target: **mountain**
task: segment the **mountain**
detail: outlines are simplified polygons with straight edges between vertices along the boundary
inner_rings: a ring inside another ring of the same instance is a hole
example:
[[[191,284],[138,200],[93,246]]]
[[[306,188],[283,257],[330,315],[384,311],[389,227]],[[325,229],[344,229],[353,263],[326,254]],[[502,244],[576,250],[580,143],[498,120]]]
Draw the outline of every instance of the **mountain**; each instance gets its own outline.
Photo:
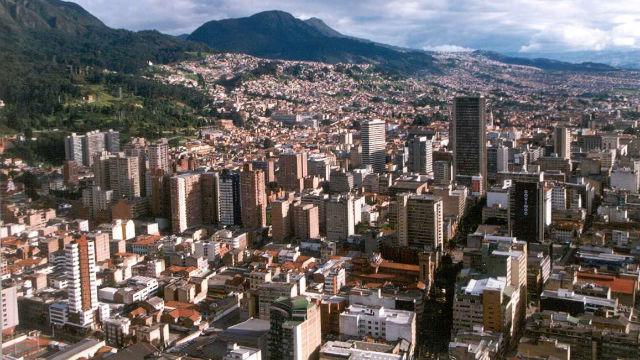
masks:
[[[474,55],[483,56],[489,59],[507,64],[529,66],[538,68],[549,71],[565,71],[588,72],[594,72],[611,71],[618,70],[614,67],[606,64],[590,62],[575,63],[567,62],[545,58],[531,58],[514,57],[490,51],[477,50],[473,52]]]
[[[601,63],[624,69],[640,69],[640,50],[607,49],[599,51],[574,51],[554,52],[524,53],[520,52],[506,54],[511,56],[531,58],[549,58],[573,63],[588,62]]]
[[[81,97],[81,86],[99,78],[104,80],[107,75],[101,70],[109,70],[127,74],[135,74],[146,67],[149,61],[156,63],[165,63],[185,59],[195,52],[208,49],[204,45],[183,40],[154,31],[135,32],[110,28],[77,4],[58,0],[0,0],[0,97],[7,105],[0,113],[0,132],[5,127],[17,129],[42,126],[65,104],[65,100]],[[124,78],[119,78],[120,84],[108,84],[112,86],[123,86]],[[125,80],[133,84],[132,79]],[[135,78],[137,83],[142,78]]]
[[[420,51],[400,51],[371,42],[345,36],[332,29],[319,19],[300,20],[285,12],[279,11],[266,11],[248,17],[207,22],[194,31],[187,39],[203,43],[216,50],[227,52],[240,52],[260,57],[291,60],[318,61],[332,63],[342,62],[357,63],[373,63],[384,69],[399,72],[429,71],[433,72],[438,70],[431,55]]]
[[[344,38],[349,38],[334,29],[330,27],[322,20],[318,18],[313,17],[303,21],[307,24],[314,28],[319,32],[324,35],[329,37]]]

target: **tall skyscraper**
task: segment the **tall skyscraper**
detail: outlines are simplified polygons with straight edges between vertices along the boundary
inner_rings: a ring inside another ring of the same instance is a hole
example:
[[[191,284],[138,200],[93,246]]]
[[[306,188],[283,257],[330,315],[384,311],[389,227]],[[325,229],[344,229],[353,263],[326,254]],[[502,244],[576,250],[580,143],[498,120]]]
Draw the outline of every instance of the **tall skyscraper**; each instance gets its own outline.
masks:
[[[286,298],[282,297],[278,299],[271,305],[270,312],[270,328],[268,336],[268,360],[309,360],[318,358],[318,352],[322,341],[321,336],[321,314],[318,306],[308,301],[306,297],[302,296],[291,298]]]
[[[571,155],[571,134],[568,128],[564,127],[556,127],[554,130],[554,151],[560,158],[565,159],[570,159]]]
[[[201,191],[200,174],[187,173],[178,175],[171,177],[170,183],[171,201],[171,210],[172,230],[176,233],[180,233],[192,227],[202,225],[202,215],[201,206],[202,202]]]
[[[347,239],[351,235],[355,234],[354,203],[353,195],[339,195],[331,198],[326,204],[326,227],[327,239],[330,241],[342,241]]]
[[[148,146],[149,171],[157,169],[163,170],[167,174],[171,173],[171,167],[169,151],[169,145],[167,139],[163,138],[153,143]]]
[[[362,156],[362,165],[371,165],[374,171],[379,173],[384,172],[386,163],[386,135],[385,122],[376,118],[375,120],[366,121],[361,124]]]
[[[293,206],[293,225],[295,237],[303,241],[306,240],[319,238],[319,210],[317,206],[310,204],[299,203]]]
[[[485,97],[477,96],[470,96],[468,97],[459,97],[455,98],[453,106],[452,120],[450,124],[450,141],[453,152],[453,170],[456,181],[468,186],[470,186],[472,176],[480,175],[486,183],[487,176],[486,123]],[[486,189],[486,184],[482,187]]]
[[[245,228],[252,229],[262,228],[266,226],[266,208],[267,204],[265,184],[265,176],[263,170],[254,170],[251,163],[246,163],[240,176],[241,188],[241,207],[242,223]]]
[[[218,172],[208,172],[201,175],[202,201],[202,209],[203,223],[217,225],[220,223],[220,194],[219,183],[220,181]]]
[[[114,193],[114,199],[128,198],[129,199],[141,196],[140,184],[139,165],[138,157],[134,156],[128,156],[123,153],[118,153],[118,155],[109,158],[109,174],[110,188]]]
[[[94,321],[95,312],[98,306],[97,286],[95,256],[95,247],[94,243],[83,236],[73,241],[65,246],[65,270],[67,283],[67,287],[69,310],[69,322],[80,327],[90,327]]]
[[[432,145],[431,141],[425,136],[418,137],[412,137],[408,142],[409,155],[408,164],[409,172],[429,175],[433,174]]]
[[[219,176],[219,195],[220,223],[223,225],[241,225],[242,221],[241,217],[240,174],[236,171],[224,170]]]
[[[278,183],[286,190],[300,192],[304,189],[304,179],[308,176],[307,165],[307,153],[305,152],[297,153],[291,152],[281,154],[278,161],[279,167],[277,178]]]
[[[397,207],[398,211],[397,221],[398,223],[398,241],[401,246],[409,246],[429,250],[441,250],[444,244],[443,223],[443,203],[441,197],[427,194],[422,195],[410,194],[400,194],[397,199],[398,203]]]
[[[527,178],[515,179],[510,190],[509,223],[509,227],[513,236],[522,241],[539,243],[544,241],[544,234],[546,222],[546,215],[550,212],[551,204],[551,190],[546,188],[543,180],[543,174],[539,174],[539,178]]]

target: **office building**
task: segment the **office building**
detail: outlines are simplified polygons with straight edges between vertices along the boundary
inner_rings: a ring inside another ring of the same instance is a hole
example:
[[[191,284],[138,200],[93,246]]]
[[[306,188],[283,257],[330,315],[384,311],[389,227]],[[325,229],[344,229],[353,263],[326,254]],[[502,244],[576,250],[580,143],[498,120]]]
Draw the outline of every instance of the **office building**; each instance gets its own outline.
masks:
[[[251,163],[246,163],[240,175],[241,191],[241,213],[243,226],[248,229],[254,229],[266,227],[266,208],[267,204],[264,172],[261,170],[254,170]]]
[[[171,177],[170,183],[171,209],[171,217],[172,231],[175,233],[181,233],[190,228],[197,226],[202,225],[202,192],[200,178],[200,174],[187,173]]]
[[[473,176],[482,176],[485,182],[487,178],[487,170],[486,127],[486,120],[485,97],[471,96],[469,97],[458,97],[454,99],[452,118],[450,129],[450,142],[453,152],[453,172],[456,180],[462,184],[469,186]]]
[[[202,206],[201,210],[202,212],[203,224],[210,225],[216,225],[220,223],[220,196],[219,183],[220,181],[218,172],[206,172],[201,175],[201,186]]]
[[[381,173],[385,171],[386,159],[386,125],[384,121],[376,119],[368,121],[362,122],[361,127],[362,153],[362,166],[371,165],[374,172]]]
[[[6,282],[2,284],[1,297],[2,308],[0,314],[0,327],[3,335],[12,334],[19,323],[18,308],[18,298],[17,287],[14,283]]]
[[[441,250],[444,244],[443,223],[443,203],[441,197],[428,194],[419,195],[415,194],[400,194],[397,198],[397,221],[398,241],[401,246],[408,246],[430,250]]]
[[[378,339],[383,339],[389,342],[402,340],[403,339],[410,342],[415,345],[416,341],[416,312],[410,311],[391,309],[379,306],[369,306],[357,304],[351,304],[340,316],[340,335],[359,338],[365,336],[369,336]]]
[[[224,170],[219,176],[219,211],[220,223],[223,225],[241,225],[242,223],[241,215],[240,174],[236,171]]]
[[[453,320],[452,335],[454,336],[460,331],[470,331],[474,329],[474,326],[483,326],[483,330],[509,334],[509,330],[513,317],[513,309],[516,305],[512,303],[511,295],[514,289],[507,282],[506,278],[502,277],[499,278],[470,279],[467,283],[457,290],[454,297],[453,312]]]
[[[508,171],[509,148],[502,146],[492,146],[487,149],[487,172],[488,180],[496,180],[498,172]]]
[[[326,227],[327,239],[330,241],[343,241],[355,233],[354,204],[354,200],[352,195],[338,195],[330,198],[326,205]]]
[[[446,186],[451,184],[453,176],[452,171],[451,163],[448,161],[441,160],[433,162],[434,176],[434,183],[437,185]]]
[[[300,296],[293,298],[283,298],[279,299],[271,305],[270,312],[270,327],[268,341],[268,359],[273,360],[308,360],[317,359],[320,347],[322,342],[321,335],[321,314],[318,306],[308,301],[306,297]]]
[[[571,134],[568,128],[560,126],[554,129],[553,137],[554,143],[554,152],[562,159],[571,159]]]
[[[550,220],[551,206],[551,189],[546,187],[545,183],[541,180],[543,176],[541,173],[539,179],[531,180],[514,180],[510,190],[509,223],[509,227],[514,237],[529,242],[543,242],[544,238],[545,229]]]
[[[408,161],[408,168],[409,172],[429,175],[433,174],[432,145],[431,141],[425,136],[414,136],[407,143],[409,152]]]

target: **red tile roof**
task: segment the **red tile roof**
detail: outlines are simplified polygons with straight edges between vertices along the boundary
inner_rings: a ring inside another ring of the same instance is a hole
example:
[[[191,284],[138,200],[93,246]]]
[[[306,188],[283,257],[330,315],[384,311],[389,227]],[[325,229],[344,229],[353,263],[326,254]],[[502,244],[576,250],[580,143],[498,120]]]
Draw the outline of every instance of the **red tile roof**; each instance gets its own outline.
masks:
[[[610,287],[612,292],[618,293],[629,294],[633,294],[636,287],[636,283],[633,279],[617,277],[613,275],[601,274],[585,272],[578,272],[577,276],[579,281],[586,281],[594,283],[601,286],[605,286]]]

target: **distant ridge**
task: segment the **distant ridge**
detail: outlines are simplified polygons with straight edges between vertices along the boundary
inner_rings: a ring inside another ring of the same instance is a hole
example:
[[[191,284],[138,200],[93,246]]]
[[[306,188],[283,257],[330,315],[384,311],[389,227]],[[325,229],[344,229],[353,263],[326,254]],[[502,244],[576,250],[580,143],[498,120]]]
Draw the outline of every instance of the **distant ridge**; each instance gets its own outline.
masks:
[[[509,56],[490,51],[478,50],[473,54],[484,56],[493,60],[508,64],[517,65],[529,66],[551,71],[575,71],[592,72],[613,71],[618,69],[609,65],[598,63],[589,62],[575,63],[566,62],[544,58],[536,58],[532,59]]]

